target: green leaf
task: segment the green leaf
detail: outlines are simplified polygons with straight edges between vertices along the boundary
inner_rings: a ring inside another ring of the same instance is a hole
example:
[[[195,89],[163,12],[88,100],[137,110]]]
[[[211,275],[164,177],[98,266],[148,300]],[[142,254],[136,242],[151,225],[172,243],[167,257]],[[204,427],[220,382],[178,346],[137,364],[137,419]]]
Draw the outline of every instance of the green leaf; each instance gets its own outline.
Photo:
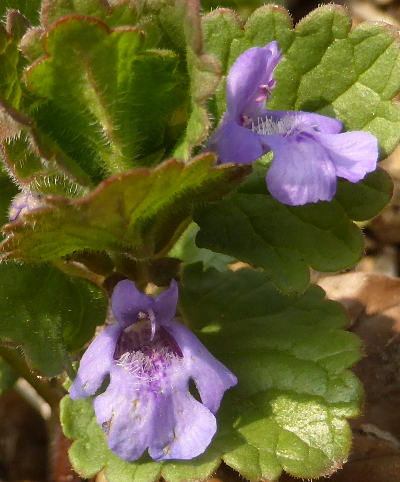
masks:
[[[14,370],[11,367],[1,356],[0,358],[0,394],[9,389],[12,388],[18,377]]]
[[[83,15],[97,18],[105,22],[111,27],[134,25],[137,23],[140,10],[138,3],[134,0],[114,0],[110,1],[98,0],[43,0],[41,11],[41,20],[44,27],[48,28],[52,23],[61,18],[73,14]]]
[[[203,271],[201,264],[187,266],[184,272],[180,300],[184,318],[213,354],[238,376],[239,385],[226,394],[218,415],[218,431],[210,447],[202,456],[190,461],[153,462],[146,456],[132,464],[119,459],[107,448],[105,434],[95,420],[91,399],[72,402],[68,396],[61,403],[61,418],[65,435],[74,440],[69,453],[74,470],[84,477],[91,477],[104,468],[108,482],[131,481],[155,481],[161,476],[168,482],[206,480],[223,460],[249,480],[277,480],[283,470],[302,478],[314,478],[332,473],[347,459],[351,443],[351,431],[345,419],[358,415],[363,394],[359,381],[347,368],[360,358],[360,342],[355,335],[345,332],[347,321],[343,308],[337,303],[326,301],[322,289],[313,286],[304,295],[297,297],[286,297],[276,291],[264,274],[249,270],[220,273],[214,270]]]
[[[221,76],[220,66],[215,57],[206,54],[204,50],[201,21],[199,13],[199,0],[195,0],[188,2],[177,0],[173,10],[175,19],[173,32],[177,38],[176,32],[183,33],[183,39],[178,39],[177,47],[185,41],[186,45],[185,51],[189,80],[190,103],[188,120],[185,132],[174,150],[174,156],[189,159],[191,155],[193,148],[205,140],[210,128],[208,113],[205,106],[206,102],[214,93],[219,83]],[[171,8],[161,10],[160,21],[168,25],[171,18]]]
[[[21,113],[10,107],[0,100],[0,139],[1,155],[11,178],[23,189],[37,191],[47,194],[63,195],[70,197],[76,197],[85,193],[90,182],[86,175],[74,161],[63,153],[58,146],[51,142],[46,142],[47,138],[37,131],[31,120]]]
[[[239,0],[202,0],[201,3],[204,9],[214,11],[220,7],[229,8],[233,9],[239,14],[241,18],[245,19],[256,9],[266,4],[270,4],[279,5],[285,6],[288,2],[285,0],[245,0],[247,1]]]
[[[17,42],[22,38],[26,31],[30,26],[30,24],[27,18],[17,10],[8,10],[6,18],[7,18],[6,23],[6,29],[9,34],[14,41]]]
[[[191,223],[176,243],[169,253],[169,256],[180,259],[186,264],[198,262],[202,262],[205,268],[213,267],[221,271],[224,271],[228,269],[228,264],[236,262],[235,258],[214,252],[207,249],[197,247],[195,243],[195,238],[200,228],[195,223]]]
[[[39,16],[41,0],[2,0],[0,7],[0,17],[4,17],[8,9],[15,9],[19,11],[30,21],[32,25],[39,25]]]
[[[4,102],[13,107],[17,107],[20,101],[22,92],[20,83],[19,74],[22,69],[23,63],[23,59],[19,51],[19,42],[29,25],[28,20],[19,12],[15,10],[8,10],[6,17],[6,22],[5,26],[0,22],[0,101]]]
[[[204,47],[206,52],[213,55],[219,62],[221,66],[222,79],[212,100],[208,105],[212,113],[216,123],[220,120],[226,109],[226,79],[228,72],[228,68],[231,46],[234,40],[243,36],[244,32],[243,24],[235,12],[228,9],[216,9],[202,18],[202,24],[204,35]]]
[[[268,277],[283,291],[302,291],[307,287],[309,280],[309,267],[324,272],[337,271],[351,267],[358,262],[363,253],[364,245],[360,229],[350,220],[363,221],[375,217],[391,198],[392,183],[388,175],[381,169],[367,176],[365,180],[357,184],[351,184],[344,180],[339,182],[337,195],[332,202],[322,202],[293,207],[280,203],[267,192],[265,181],[266,168],[261,165],[256,165],[252,173],[239,188],[237,193],[224,200],[200,206],[195,212],[194,219],[201,229],[196,238],[197,246],[231,256],[255,266],[263,268]]]
[[[338,188],[336,196],[336,200],[344,207],[348,216],[355,221],[363,221],[371,219],[379,213],[389,202],[392,196],[393,184],[389,175],[383,169],[379,169],[370,174],[362,181],[356,184],[353,184],[343,179],[338,179]]]
[[[81,279],[70,278],[56,269],[46,265],[38,266],[22,265],[8,262],[0,264],[0,290],[2,294],[0,301],[0,337],[23,345],[25,353],[32,367],[45,376],[54,376],[63,370],[67,350],[77,350],[92,337],[96,326],[104,323],[107,306],[107,301],[104,291]]]
[[[0,99],[6,100],[10,105],[14,106],[18,105],[21,95],[21,88],[19,83],[18,74],[19,53],[17,43],[7,31],[0,21]]]
[[[187,95],[186,78],[179,68],[179,58],[171,51],[143,51],[143,33],[135,27],[122,27],[111,30],[106,24],[95,18],[70,16],[63,18],[51,26],[42,39],[47,56],[33,64],[25,73],[28,88],[36,95],[46,100],[31,108],[30,116],[36,121],[38,128],[59,144],[70,157],[97,182],[107,175],[125,170],[140,165],[156,164],[164,153],[165,144],[172,146],[181,132],[174,132],[171,140],[169,124],[184,107]]]
[[[363,247],[361,232],[348,218],[343,208],[337,202],[312,204],[304,207],[289,207],[278,202],[272,196],[260,194],[245,194],[239,193],[228,200],[207,205],[197,210],[194,217],[195,222],[201,227],[195,242],[199,247],[236,257],[238,259],[264,269],[269,278],[281,289],[287,292],[294,291],[303,292],[309,282],[309,267],[322,271],[336,271],[350,267],[361,258]]]
[[[227,74],[229,58],[232,43],[234,39],[242,37],[244,34],[243,24],[233,10],[219,8],[206,15],[202,19],[202,24],[204,35],[204,43],[205,51],[214,55],[221,65],[223,74]]]
[[[74,197],[85,194],[86,190],[63,171],[55,160],[47,161],[42,158],[32,145],[29,133],[26,129],[22,129],[19,137],[2,141],[2,156],[12,178],[17,182],[21,189],[27,189],[45,194],[62,195],[70,197]]]
[[[180,300],[186,322],[201,335],[202,340],[212,353],[235,373],[239,380],[238,387],[228,392],[219,415],[219,431],[213,445],[220,447],[225,462],[250,480],[262,478],[277,480],[282,469],[297,477],[314,478],[332,473],[346,460],[351,444],[351,431],[344,418],[359,414],[362,391],[360,384],[354,375],[346,369],[360,358],[360,341],[352,334],[342,331],[348,324],[343,308],[338,304],[324,300],[324,292],[313,285],[303,296],[287,297],[276,291],[264,274],[249,270],[219,273],[214,270],[202,271],[201,265],[192,265],[185,270]]]
[[[9,218],[8,214],[10,205],[13,198],[18,192],[17,188],[4,172],[0,170],[0,226],[8,222]]]
[[[169,250],[170,246],[186,226],[195,205],[203,201],[219,198],[237,185],[249,171],[248,166],[212,166],[215,157],[207,154],[198,157],[188,164],[173,160],[167,161],[154,170],[141,169],[133,171],[108,179],[87,197],[74,200],[63,198],[48,198],[47,201],[53,206],[34,211],[24,216],[23,220],[12,223],[7,226],[8,239],[2,244],[2,252],[6,253],[5,257],[30,261],[44,261],[58,258],[76,251],[87,249],[127,252],[135,257],[144,258],[162,254],[163,250]]]
[[[33,27],[28,30],[22,38],[19,46],[21,51],[28,61],[32,63],[41,57],[45,55],[43,48],[42,41],[42,37],[44,30],[37,27]]]
[[[97,18],[104,21],[110,12],[111,9],[108,4],[108,1],[94,0],[45,0],[42,2],[41,15],[41,19],[42,25],[46,28],[50,27],[51,24],[63,17],[73,14],[83,15]]]

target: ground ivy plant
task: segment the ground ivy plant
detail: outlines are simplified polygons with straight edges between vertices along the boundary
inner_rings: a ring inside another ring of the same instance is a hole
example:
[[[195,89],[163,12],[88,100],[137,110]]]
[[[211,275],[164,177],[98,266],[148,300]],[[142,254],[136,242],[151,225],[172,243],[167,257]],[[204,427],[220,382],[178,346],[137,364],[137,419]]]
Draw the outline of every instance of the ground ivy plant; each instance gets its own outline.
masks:
[[[323,291],[310,283],[310,268],[324,273],[352,268],[363,255],[363,237],[357,223],[375,217],[391,198],[392,181],[376,163],[393,151],[400,138],[400,109],[392,99],[400,92],[400,58],[397,32],[386,24],[364,23],[352,29],[348,11],[334,4],[317,8],[294,27],[285,8],[253,1],[240,6],[240,12],[196,0],[9,0],[1,7],[0,40],[0,214],[4,225],[0,253],[1,320],[0,325],[0,391],[8,390],[18,377],[24,377],[51,406],[54,420],[60,418],[65,436],[72,441],[68,455],[73,469],[87,479],[103,471],[107,481],[168,482],[207,480],[223,462],[249,480],[278,480],[282,472],[308,479],[331,475],[346,462],[352,442],[348,419],[359,415],[364,391],[350,368],[361,356],[360,340],[346,330],[348,322],[340,304],[327,300]]]

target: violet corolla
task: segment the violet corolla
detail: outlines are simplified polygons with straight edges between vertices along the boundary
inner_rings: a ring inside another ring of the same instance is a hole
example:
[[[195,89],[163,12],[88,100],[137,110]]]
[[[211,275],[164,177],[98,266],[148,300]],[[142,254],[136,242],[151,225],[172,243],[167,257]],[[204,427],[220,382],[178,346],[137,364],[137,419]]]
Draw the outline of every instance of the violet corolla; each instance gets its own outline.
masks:
[[[273,151],[273,160],[266,177],[267,186],[271,195],[283,203],[290,205],[302,205],[319,201],[330,201],[336,193],[337,177],[344,178],[353,183],[357,182],[376,169],[378,154],[377,138],[367,132],[357,131],[341,133],[344,125],[339,120],[313,113],[298,111],[280,111],[266,110],[266,101],[275,85],[273,77],[275,68],[282,59],[277,43],[273,41],[262,48],[251,48],[238,57],[230,70],[227,80],[227,109],[220,124],[207,145],[207,149],[217,153],[220,163],[251,163],[271,150]]]
[[[97,392],[109,373],[110,382],[106,390],[94,398],[94,405],[97,421],[104,429],[110,449],[125,461],[136,461],[147,448],[150,457],[158,461],[170,459],[191,459],[203,453],[211,442],[217,428],[215,416],[225,391],[237,383],[236,377],[222,364],[214,358],[189,329],[174,320],[179,290],[175,282],[155,299],[138,291],[134,283],[126,279],[117,284],[112,294],[111,308],[117,322],[105,328],[95,339],[82,357],[77,376],[70,390],[71,399],[90,397]],[[189,382],[191,378],[196,385],[202,404],[189,393]]]

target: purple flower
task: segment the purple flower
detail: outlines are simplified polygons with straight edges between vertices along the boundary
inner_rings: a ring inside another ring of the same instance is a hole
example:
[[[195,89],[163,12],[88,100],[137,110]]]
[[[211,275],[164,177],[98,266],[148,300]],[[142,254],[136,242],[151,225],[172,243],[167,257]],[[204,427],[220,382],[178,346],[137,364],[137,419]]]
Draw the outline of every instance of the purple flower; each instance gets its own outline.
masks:
[[[98,422],[104,429],[110,449],[123,459],[129,461],[138,460],[147,447],[150,456],[157,461],[172,459],[191,459],[203,453],[210,443],[216,431],[216,421],[215,416],[225,391],[238,383],[236,377],[223,365],[213,357],[190,330],[173,320],[175,314],[179,290],[175,282],[155,299],[138,291],[133,282],[124,279],[115,286],[111,301],[111,308],[117,322],[104,329],[95,339],[82,357],[77,376],[70,390],[71,399],[90,397],[95,394],[102,384],[107,374],[111,375],[107,390],[94,398],[94,408]],[[197,401],[189,391],[189,380],[194,380],[202,402]]]
[[[44,204],[43,196],[39,194],[31,192],[21,192],[15,196],[10,206],[9,211],[9,220],[14,221],[20,216],[39,208],[43,206]]]
[[[207,149],[216,152],[221,163],[251,163],[272,149],[274,157],[266,178],[267,187],[272,195],[281,202],[290,205],[303,205],[307,203],[321,201],[330,201],[336,193],[337,176],[354,183],[364,178],[366,174],[375,170],[378,158],[378,150],[377,139],[369,133],[358,131],[341,133],[343,126],[339,120],[316,114],[298,111],[267,111],[264,103],[274,86],[273,73],[281,58],[276,42],[272,42],[263,48],[251,48],[239,57],[230,70],[227,81],[227,111],[208,144]],[[265,87],[264,97],[258,93]]]

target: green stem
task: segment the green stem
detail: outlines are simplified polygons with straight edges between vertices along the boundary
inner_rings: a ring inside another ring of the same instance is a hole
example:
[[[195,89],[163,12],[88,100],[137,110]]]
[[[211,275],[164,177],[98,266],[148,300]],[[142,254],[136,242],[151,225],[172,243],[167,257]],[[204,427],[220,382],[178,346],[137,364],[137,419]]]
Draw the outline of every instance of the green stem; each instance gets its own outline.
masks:
[[[0,356],[13,368],[17,375],[25,379],[37,392],[50,406],[54,414],[57,413],[59,408],[59,402],[62,395],[58,389],[52,387],[49,383],[43,381],[32,372],[29,368],[20,352],[18,350],[0,346]]]

